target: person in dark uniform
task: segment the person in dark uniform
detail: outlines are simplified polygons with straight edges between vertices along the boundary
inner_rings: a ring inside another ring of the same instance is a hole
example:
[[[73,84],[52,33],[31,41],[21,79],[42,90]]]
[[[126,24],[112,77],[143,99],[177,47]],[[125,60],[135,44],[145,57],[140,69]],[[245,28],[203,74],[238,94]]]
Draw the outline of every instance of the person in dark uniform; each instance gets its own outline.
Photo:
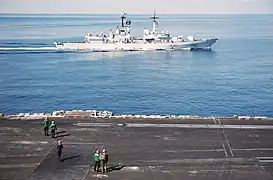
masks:
[[[50,122],[47,117],[46,117],[44,121],[42,122],[44,130],[45,137],[46,136],[50,135],[48,133],[48,132],[50,124]]]
[[[57,129],[57,127],[54,121],[52,121],[50,127],[49,127],[51,130],[51,134],[52,138],[55,138],[55,132]]]
[[[57,149],[57,153],[59,161],[61,162],[62,161],[61,157],[62,153],[63,145],[61,141],[58,141]]]

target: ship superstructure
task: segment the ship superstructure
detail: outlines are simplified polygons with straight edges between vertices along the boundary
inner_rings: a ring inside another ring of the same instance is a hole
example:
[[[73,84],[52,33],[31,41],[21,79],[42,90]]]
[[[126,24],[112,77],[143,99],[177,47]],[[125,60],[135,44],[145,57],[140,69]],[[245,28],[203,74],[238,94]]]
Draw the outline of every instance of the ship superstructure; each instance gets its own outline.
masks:
[[[181,36],[176,36],[172,37],[168,31],[164,32],[157,32],[158,22],[154,11],[154,15],[150,18],[153,20],[153,25],[152,29],[144,29],[142,37],[135,37],[131,36],[131,20],[126,20],[126,13],[121,13],[121,27],[117,26],[115,30],[110,29],[108,35],[102,32],[98,34],[94,35],[90,33],[84,38],[84,42],[54,42],[55,46],[60,50],[70,50],[93,51],[133,51],[156,50],[170,50],[193,49],[210,49],[213,44],[219,39],[217,38],[210,38],[198,39],[192,36],[185,37]]]

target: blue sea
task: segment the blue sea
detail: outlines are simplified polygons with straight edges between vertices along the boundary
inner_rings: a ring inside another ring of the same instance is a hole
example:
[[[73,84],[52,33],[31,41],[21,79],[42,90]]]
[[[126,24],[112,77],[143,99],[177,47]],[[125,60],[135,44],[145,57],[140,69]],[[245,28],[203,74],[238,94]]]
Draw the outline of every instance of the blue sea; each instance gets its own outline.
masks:
[[[87,33],[106,32],[120,23],[119,15],[32,15],[1,14],[0,19],[0,112],[11,114],[23,112],[51,112],[55,110],[92,109],[112,111],[117,114],[165,114],[211,116],[227,116],[240,115],[273,117],[273,15],[159,15],[159,30],[167,30],[173,35],[193,35],[203,37],[219,37],[219,41],[214,45],[211,51],[160,51],[138,52],[94,52],[84,53],[55,51],[53,41],[82,41]],[[131,33],[137,36],[141,36],[144,28],[152,28],[152,22],[148,15],[127,15],[132,22],[132,28]]]

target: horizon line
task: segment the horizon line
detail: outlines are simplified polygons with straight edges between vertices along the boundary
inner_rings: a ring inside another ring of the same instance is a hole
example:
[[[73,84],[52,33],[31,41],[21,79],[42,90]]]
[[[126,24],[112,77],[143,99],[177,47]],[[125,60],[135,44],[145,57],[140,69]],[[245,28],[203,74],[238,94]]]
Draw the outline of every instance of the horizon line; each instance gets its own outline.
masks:
[[[117,15],[122,13],[12,13],[14,12],[6,13],[1,13],[0,11],[0,15]],[[159,15],[273,15],[273,13],[156,13]],[[133,15],[150,15],[154,13],[128,13],[126,14]]]

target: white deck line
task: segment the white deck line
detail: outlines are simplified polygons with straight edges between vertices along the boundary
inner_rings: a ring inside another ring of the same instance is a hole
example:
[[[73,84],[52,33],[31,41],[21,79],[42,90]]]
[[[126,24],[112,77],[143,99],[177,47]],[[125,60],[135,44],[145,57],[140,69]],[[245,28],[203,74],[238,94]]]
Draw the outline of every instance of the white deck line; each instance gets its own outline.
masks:
[[[273,126],[267,125],[224,125],[206,124],[143,124],[131,123],[127,123],[125,127],[163,127],[186,128],[195,128],[212,129],[232,129],[273,129]]]
[[[228,157],[227,151],[224,145],[223,141],[221,141],[221,143],[223,147],[226,157]]]
[[[226,150],[224,149],[202,149],[198,150],[192,149],[194,150],[181,150],[184,152],[221,152]]]
[[[217,124],[215,118],[213,116],[212,118],[214,122],[214,124]]]
[[[265,129],[273,130],[273,126],[271,125],[227,125],[207,124],[161,124],[141,123],[125,123],[125,126],[123,127],[133,127],[133,128],[137,127],[141,128],[142,127],[146,127],[165,128],[191,128],[210,129],[262,129],[266,130]],[[117,124],[115,123],[77,123],[73,125],[87,127],[102,127],[117,126]]]
[[[42,158],[40,162],[36,164],[35,168],[29,173],[25,179],[27,180],[31,175],[39,166],[46,158],[53,150],[53,149],[57,146],[53,145],[43,158]]]
[[[270,159],[273,160],[273,157],[256,157],[256,158],[261,160],[264,159],[268,159],[266,160]]]
[[[235,151],[273,151],[273,148],[250,148],[248,149],[232,149]],[[273,157],[271,157],[272,158],[273,160]],[[264,158],[263,156],[262,158]]]
[[[65,142],[66,145],[104,145],[102,143],[92,142]]]
[[[232,149],[226,136],[224,131],[221,133],[223,133],[226,143],[233,158],[234,155]]]
[[[40,164],[38,163],[34,163],[36,164],[11,164],[1,165],[0,163],[0,168],[32,168],[37,166],[38,165]]]
[[[196,171],[205,172],[236,172],[239,170],[235,170],[223,169],[213,169],[215,170],[211,169],[209,170],[198,170]]]
[[[40,156],[44,156],[46,154],[28,154],[24,155],[0,155],[0,158],[6,158],[21,157],[26,157],[27,158]]]
[[[259,162],[264,163],[273,163],[273,160],[259,160]]]
[[[178,159],[162,160],[141,160],[149,163],[153,162],[160,163],[171,163],[175,164],[184,163],[204,163],[221,162],[235,162],[250,161],[254,161],[254,159],[248,158],[239,158],[230,157],[226,158],[215,158],[199,159]]]
[[[96,126],[97,127],[108,127],[116,124],[113,123],[77,123],[73,125],[84,127]]]

